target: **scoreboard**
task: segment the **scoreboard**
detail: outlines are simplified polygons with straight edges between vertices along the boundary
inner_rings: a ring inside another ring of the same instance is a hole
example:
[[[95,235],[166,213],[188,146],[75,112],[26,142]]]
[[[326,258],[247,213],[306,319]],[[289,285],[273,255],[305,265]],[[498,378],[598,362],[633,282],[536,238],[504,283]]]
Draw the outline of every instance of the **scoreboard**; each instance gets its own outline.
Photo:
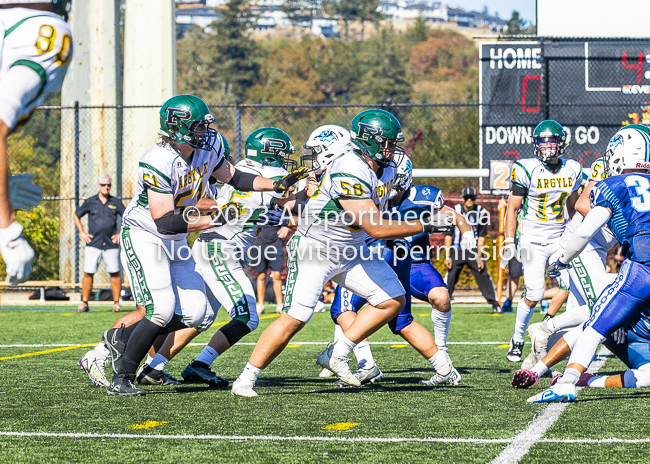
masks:
[[[490,171],[490,177],[481,180],[481,192],[501,193],[509,189],[510,167],[515,159],[533,157],[532,133],[536,125],[544,119],[555,119],[567,129],[570,143],[564,157],[578,160],[587,171],[592,162],[604,153],[609,140],[622,125],[637,123],[650,125],[650,41],[602,41],[546,39],[529,41],[482,42],[479,49],[480,63],[479,100],[480,104],[480,167]]]

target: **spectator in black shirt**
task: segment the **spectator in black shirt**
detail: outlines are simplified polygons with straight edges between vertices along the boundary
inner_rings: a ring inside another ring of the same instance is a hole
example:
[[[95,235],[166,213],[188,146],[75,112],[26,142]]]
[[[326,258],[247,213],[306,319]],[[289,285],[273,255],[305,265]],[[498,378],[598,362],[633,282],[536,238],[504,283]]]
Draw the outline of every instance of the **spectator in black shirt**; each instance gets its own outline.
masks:
[[[461,250],[459,245],[460,239],[460,230],[455,226],[451,231],[445,234],[445,246],[448,251],[445,261],[445,265],[448,270],[447,283],[449,294],[451,299],[462,270],[465,265],[469,266],[483,296],[493,308],[493,312],[500,312],[500,307],[496,299],[495,287],[480,252],[484,244],[490,218],[489,212],[476,203],[476,190],[470,186],[462,190],[464,202],[454,206],[454,210],[465,217],[474,232],[478,250]]]
[[[87,199],[75,212],[74,221],[79,233],[80,237],[86,244],[84,266],[84,276],[82,282],[82,301],[78,308],[77,312],[85,312],[89,310],[88,303],[93,284],[93,276],[97,271],[100,260],[104,260],[107,272],[109,273],[113,298],[113,312],[120,312],[119,300],[121,287],[119,256],[120,251],[118,217],[123,215],[125,208],[122,201],[110,196],[111,184],[111,178],[107,173],[99,178],[99,194]],[[88,233],[86,233],[80,220],[85,214],[89,214],[88,225]]]

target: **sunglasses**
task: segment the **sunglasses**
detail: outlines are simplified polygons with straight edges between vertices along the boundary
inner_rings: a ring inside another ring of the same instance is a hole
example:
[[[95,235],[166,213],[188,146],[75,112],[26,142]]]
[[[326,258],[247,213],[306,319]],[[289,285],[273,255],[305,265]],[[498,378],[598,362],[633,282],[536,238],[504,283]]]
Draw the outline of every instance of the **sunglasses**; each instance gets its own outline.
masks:
[[[109,184],[98,184],[102,187],[111,187],[112,184],[108,183]]]

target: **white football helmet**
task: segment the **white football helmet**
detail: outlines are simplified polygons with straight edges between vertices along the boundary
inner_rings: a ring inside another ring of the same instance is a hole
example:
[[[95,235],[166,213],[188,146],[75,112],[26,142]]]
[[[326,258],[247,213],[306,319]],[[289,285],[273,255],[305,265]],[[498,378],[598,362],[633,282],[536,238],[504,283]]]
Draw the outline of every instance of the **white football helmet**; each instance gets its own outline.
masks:
[[[607,177],[621,174],[625,169],[650,169],[650,135],[644,131],[635,128],[625,127],[617,132],[612,138],[609,143],[604,156],[604,169]]]
[[[337,125],[323,125],[313,131],[309,137],[307,142],[303,147],[312,153],[301,156],[301,164],[317,174],[322,173],[329,163],[343,154],[353,149],[349,130]]]
[[[413,165],[410,159],[406,156],[402,156],[396,170],[395,180],[389,196],[389,200],[393,198],[397,195],[406,191],[412,185]]]

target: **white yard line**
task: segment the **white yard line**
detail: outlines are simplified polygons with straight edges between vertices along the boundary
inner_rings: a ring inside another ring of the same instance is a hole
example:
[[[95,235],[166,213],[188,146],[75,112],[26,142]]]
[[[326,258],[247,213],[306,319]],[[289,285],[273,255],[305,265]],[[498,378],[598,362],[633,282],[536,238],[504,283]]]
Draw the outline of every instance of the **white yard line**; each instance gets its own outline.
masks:
[[[514,464],[519,462],[529,451],[536,442],[553,442],[549,440],[541,440],[541,438],[546,432],[558,419],[569,403],[550,403],[543,411],[540,415],[536,416],[526,429],[519,433],[511,442],[490,464]],[[611,353],[603,346],[599,350],[595,359],[590,366],[590,372],[596,374],[606,361],[607,355]],[[577,391],[582,390],[580,386]]]
[[[74,343],[76,344],[14,344],[0,345],[0,348],[17,348],[50,347],[60,347],[85,346],[85,344]],[[447,345],[500,345],[510,343],[508,342],[487,341],[489,342],[448,342]],[[379,345],[403,345],[408,343],[400,339],[392,342],[370,342],[370,344]],[[298,345],[326,345],[331,342],[326,341],[320,342],[307,342],[297,341],[289,344]],[[257,343],[249,342],[245,342],[239,343],[233,346],[241,345],[239,346],[255,346]],[[192,343],[187,346],[204,346],[208,343]]]
[[[514,442],[516,438],[491,439],[469,438],[450,438],[446,437],[436,438],[404,437],[351,437],[329,436],[290,436],[254,435],[247,436],[229,435],[194,435],[180,434],[174,435],[152,434],[125,434],[93,433],[64,433],[32,432],[0,431],[0,436],[19,437],[83,438],[136,439],[151,439],[190,440],[267,441],[301,441],[324,442],[363,442],[386,443],[411,442],[428,443],[456,443],[479,444],[497,444]],[[602,439],[542,439],[538,441],[543,443],[586,444],[613,444],[617,443],[632,444],[650,443],[650,438],[632,439],[607,438]]]

